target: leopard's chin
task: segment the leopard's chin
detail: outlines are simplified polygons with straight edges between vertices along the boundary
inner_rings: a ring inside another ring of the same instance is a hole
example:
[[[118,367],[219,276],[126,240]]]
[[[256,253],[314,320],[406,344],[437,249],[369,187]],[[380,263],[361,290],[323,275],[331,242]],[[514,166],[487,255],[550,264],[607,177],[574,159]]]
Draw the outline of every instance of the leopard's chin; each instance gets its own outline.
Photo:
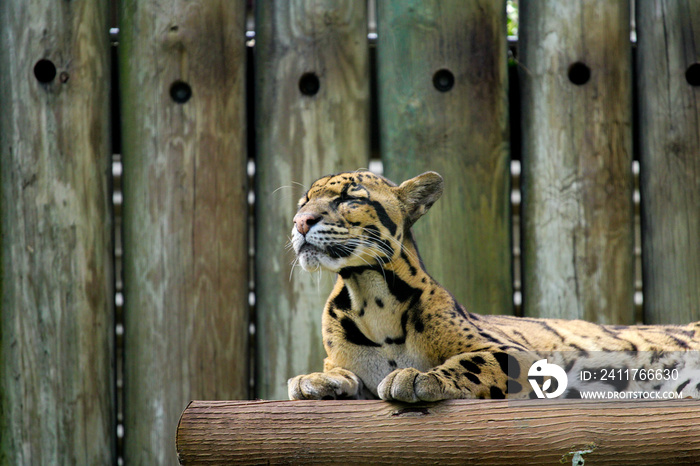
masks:
[[[336,263],[337,261],[328,256],[328,254],[321,249],[307,242],[301,246],[297,254],[299,263],[305,271],[314,272],[324,269],[329,271],[336,272],[338,268]]]

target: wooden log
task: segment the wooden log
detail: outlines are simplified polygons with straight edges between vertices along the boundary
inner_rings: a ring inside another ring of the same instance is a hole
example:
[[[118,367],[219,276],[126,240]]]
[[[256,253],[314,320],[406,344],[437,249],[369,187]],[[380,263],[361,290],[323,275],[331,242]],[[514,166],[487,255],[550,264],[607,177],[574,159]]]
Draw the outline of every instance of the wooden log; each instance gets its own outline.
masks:
[[[116,462],[113,359],[113,275],[110,203],[108,175],[110,164],[108,2],[104,0],[84,2],[57,2],[48,0],[0,1],[0,257],[0,464],[111,464]]]
[[[513,313],[509,154],[507,94],[505,1],[484,0],[465,2],[458,0],[378,0],[378,31],[377,54],[381,154],[386,176],[398,183],[427,170],[438,171],[445,178],[445,192],[426,217],[416,224],[414,231],[427,270],[471,311],[488,314],[509,314]]]
[[[637,3],[637,23],[638,45],[637,65],[641,180],[643,256],[644,314],[646,323],[685,323],[700,319],[700,244],[698,237],[700,226],[700,105],[700,31],[697,26],[700,22],[700,2],[680,0],[676,1],[646,1]]]
[[[586,319],[602,323],[634,323],[633,201],[632,148],[631,52],[629,35],[630,9],[628,1],[535,0],[521,2],[520,45],[523,143],[522,166],[523,200],[522,208],[523,308],[526,316]]]
[[[585,460],[598,465],[644,464],[649,465],[690,464],[700,462],[700,439],[697,435],[697,420],[700,415],[700,405],[694,400],[628,402],[610,401],[558,401],[456,400],[440,403],[409,405],[379,401],[221,402],[194,401],[184,411],[177,430],[177,450],[182,465],[221,464],[486,464],[492,465],[578,463]]]
[[[190,398],[231,399],[248,397],[248,334],[247,157],[245,135],[245,1],[175,1],[128,0],[121,3],[120,66],[123,140],[125,331],[125,432],[124,453],[127,464],[173,464],[176,458],[172,443],[179,414]]]
[[[321,370],[325,354],[321,340],[321,313],[335,277],[329,273],[311,275],[300,268],[292,270],[293,254],[286,246],[292,225],[292,218],[297,209],[296,203],[313,181],[324,175],[369,166],[369,90],[366,4],[353,0],[281,0],[256,2],[256,129],[257,137],[256,182],[256,312],[257,319],[256,396],[269,399],[287,399],[286,381],[291,376]]]

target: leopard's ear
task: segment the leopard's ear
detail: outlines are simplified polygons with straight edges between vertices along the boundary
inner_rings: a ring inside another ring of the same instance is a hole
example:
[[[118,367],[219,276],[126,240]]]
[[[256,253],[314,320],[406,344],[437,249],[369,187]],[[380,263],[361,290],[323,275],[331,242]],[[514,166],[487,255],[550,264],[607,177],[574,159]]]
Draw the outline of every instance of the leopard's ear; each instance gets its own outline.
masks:
[[[407,222],[408,226],[412,225],[416,221],[439,199],[443,191],[443,178],[438,173],[430,171],[403,182],[398,188],[398,198],[402,202],[403,208],[407,215]]]

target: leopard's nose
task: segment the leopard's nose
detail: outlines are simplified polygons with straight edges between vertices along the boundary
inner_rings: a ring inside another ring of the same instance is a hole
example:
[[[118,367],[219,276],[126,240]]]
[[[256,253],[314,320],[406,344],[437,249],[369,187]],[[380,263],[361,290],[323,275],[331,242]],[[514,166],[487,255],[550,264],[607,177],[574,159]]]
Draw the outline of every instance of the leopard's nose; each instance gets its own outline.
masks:
[[[300,213],[294,216],[293,221],[296,227],[297,231],[303,235],[307,234],[312,226],[320,221],[322,218],[320,215],[308,213]]]

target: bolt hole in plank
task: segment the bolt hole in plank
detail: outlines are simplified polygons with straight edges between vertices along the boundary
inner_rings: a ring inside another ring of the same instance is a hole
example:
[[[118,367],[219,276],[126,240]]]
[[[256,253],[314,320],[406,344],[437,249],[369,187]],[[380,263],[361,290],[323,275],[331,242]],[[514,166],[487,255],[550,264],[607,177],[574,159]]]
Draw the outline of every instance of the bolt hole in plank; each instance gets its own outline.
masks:
[[[299,81],[299,89],[302,94],[308,96],[313,96],[317,94],[320,89],[320,81],[317,75],[313,72],[309,72],[302,75]]]
[[[191,98],[192,94],[192,90],[189,84],[183,81],[175,81],[171,86],[170,91],[170,95],[173,100],[177,103],[182,104],[186,103]]]
[[[568,73],[568,77],[571,82],[576,85],[580,86],[586,84],[590,79],[591,75],[591,71],[589,67],[585,64],[581,62],[577,62],[572,64],[569,68]]]
[[[433,77],[433,84],[436,89],[441,92],[447,92],[453,88],[455,81],[454,76],[452,72],[446,69],[441,69],[436,72]]]
[[[46,59],[41,59],[35,64],[34,69],[34,75],[39,82],[43,84],[47,84],[52,82],[55,78],[57,74],[57,70],[55,65],[50,60]]]
[[[685,75],[686,80],[688,84],[695,87],[700,86],[700,63],[694,63],[687,68]]]

